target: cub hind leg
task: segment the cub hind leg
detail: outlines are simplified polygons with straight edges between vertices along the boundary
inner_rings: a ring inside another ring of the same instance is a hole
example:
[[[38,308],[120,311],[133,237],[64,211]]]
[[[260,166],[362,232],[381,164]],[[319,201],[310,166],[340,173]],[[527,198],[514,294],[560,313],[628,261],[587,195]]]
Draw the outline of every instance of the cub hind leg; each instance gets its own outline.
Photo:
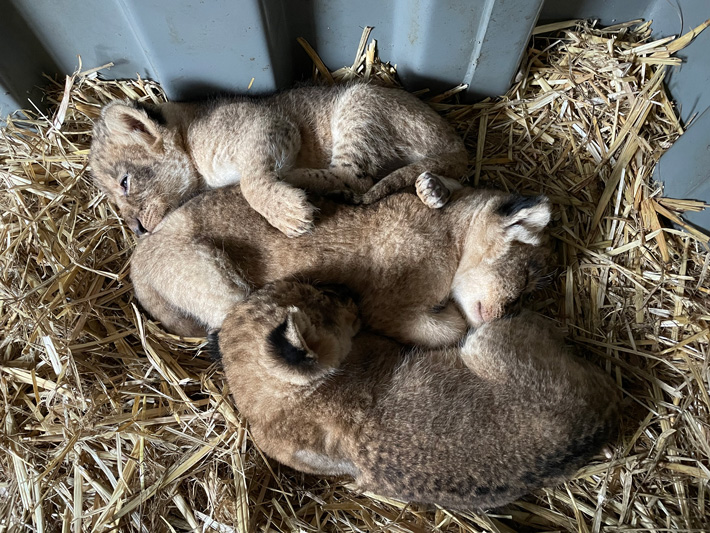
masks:
[[[417,194],[421,201],[430,208],[437,209],[443,207],[449,200],[453,192],[462,189],[463,185],[459,181],[441,176],[438,176],[427,171],[421,174],[417,179],[415,185]]]
[[[523,311],[520,315],[487,323],[468,335],[460,350],[461,361],[476,375],[494,384],[500,391],[501,398],[514,390],[511,401],[521,402],[524,412],[535,412],[539,422],[530,428],[542,430],[536,438],[540,455],[535,461],[535,470],[521,479],[528,489],[555,481],[570,474],[596,454],[609,449],[605,446],[616,437],[619,394],[614,381],[598,367],[576,355],[565,345],[561,332],[556,329],[553,322],[536,315],[530,311]],[[534,433],[528,433],[528,448],[532,449]]]
[[[335,110],[331,130],[333,142],[330,161],[328,169],[291,169],[284,174],[284,180],[295,186],[319,193],[327,193],[337,191],[343,191],[359,195],[364,193],[372,187],[375,176],[380,168],[387,166],[397,155],[392,147],[385,141],[392,133],[383,126],[361,118],[361,115],[367,117],[368,110],[359,102],[355,102]]]
[[[364,174],[359,176],[352,169],[352,164],[342,160],[339,167],[331,163],[331,169],[309,169],[305,168],[293,169],[284,174],[284,180],[292,185],[315,193],[324,194],[343,190],[350,193],[361,194],[368,190],[373,184],[373,179]]]
[[[348,115],[351,122],[359,124],[365,131],[366,144],[361,151],[377,164],[372,174],[378,182],[360,197],[354,198],[354,203],[370,204],[402,189],[413,186],[418,176],[427,171],[453,178],[460,178],[465,174],[468,164],[468,155],[464,142],[447,122],[427,104],[406,91],[372,86],[353,86],[344,100],[342,115]]]
[[[425,174],[451,176],[460,176],[465,173],[467,162],[467,156],[465,152],[461,153],[444,154],[433,157],[427,157],[391,172],[361,196],[361,203],[368,204],[376,202],[385,197],[405,188],[415,185],[420,177]],[[430,205],[418,192],[419,196],[426,205],[437,208],[442,206],[446,203]],[[447,188],[451,188],[458,181],[447,178]]]
[[[244,299],[250,290],[236,267],[222,251],[207,243],[180,242],[171,235],[167,239],[159,232],[142,239],[131,260],[131,276],[136,296],[143,307],[156,319],[162,322],[167,330],[183,335],[205,334],[209,330],[219,328],[232,305]],[[180,265],[180,276],[175,276],[175,265]]]

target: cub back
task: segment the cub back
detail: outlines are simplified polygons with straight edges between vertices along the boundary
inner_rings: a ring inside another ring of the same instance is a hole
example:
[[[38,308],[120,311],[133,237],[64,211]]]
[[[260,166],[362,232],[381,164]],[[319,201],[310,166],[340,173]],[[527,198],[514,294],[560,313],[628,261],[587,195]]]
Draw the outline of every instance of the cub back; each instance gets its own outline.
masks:
[[[206,330],[220,328],[228,310],[252,290],[279,279],[301,279],[346,285],[358,295],[363,319],[371,327],[402,342],[433,348],[458,343],[468,328],[505,315],[515,307],[522,296],[536,288],[550,261],[550,252],[544,236],[544,220],[549,220],[550,209],[548,201],[539,200],[536,204],[510,215],[499,208],[515,196],[500,192],[468,189],[459,192],[442,210],[427,209],[414,194],[402,193],[387,197],[377,204],[356,208],[319,200],[320,218],[313,232],[293,240],[284,236],[249,208],[238,187],[228,187],[203,193],[168,216],[158,231],[141,239],[132,259],[131,275],[138,300],[168,329],[179,334],[193,333],[195,329],[182,326],[187,316]]]
[[[598,369],[569,353],[549,322],[527,313],[491,322],[470,333],[461,347],[438,351],[406,350],[402,346],[367,332],[355,333],[351,299],[338,293],[331,294],[294,281],[267,285],[233,308],[220,333],[219,343],[234,399],[251,423],[254,438],[265,453],[294,468],[321,475],[352,474],[361,488],[401,499],[465,509],[495,507],[509,502],[531,490],[566,479],[598,453],[614,434],[617,422],[617,395],[612,381]]]

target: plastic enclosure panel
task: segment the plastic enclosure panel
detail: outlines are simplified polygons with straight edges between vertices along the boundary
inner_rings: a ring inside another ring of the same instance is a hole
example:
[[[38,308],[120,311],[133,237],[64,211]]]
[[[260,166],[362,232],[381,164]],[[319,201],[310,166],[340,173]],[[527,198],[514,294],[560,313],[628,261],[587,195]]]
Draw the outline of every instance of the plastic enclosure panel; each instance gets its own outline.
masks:
[[[328,66],[335,67],[352,64],[355,50],[364,26],[374,26],[372,37],[377,39],[381,57],[398,66],[397,71],[404,85],[410,89],[429,88],[436,91],[444,90],[461,83],[469,84],[469,98],[474,99],[501,94],[507,90],[515,73],[542,4],[536,0],[459,0],[396,0],[388,3],[377,0],[360,0],[353,2],[326,0],[314,0],[310,2],[292,2],[288,10],[309,4],[311,11],[288,13],[289,20],[295,21],[294,27],[313,45]],[[299,35],[292,32],[293,39]]]
[[[375,26],[372,37],[377,39],[381,57],[396,64],[403,83],[410,90],[429,88],[437,92],[462,83],[469,84],[468,101],[504,93],[511,82],[539,14],[540,23],[573,18],[597,18],[605,25],[638,18],[653,19],[655,37],[680,34],[710,18],[710,0],[457,0],[209,0],[104,0],[93,2],[74,0],[0,0],[0,45],[5,52],[0,59],[0,120],[18,108],[28,107],[27,96],[41,109],[41,93],[34,88],[46,84],[42,74],[61,75],[75,71],[80,54],[85,69],[112,62],[116,65],[103,75],[119,78],[141,76],[158,80],[173,100],[226,92],[262,92],[283,88],[310,75],[311,61],[296,42],[297,37],[305,37],[331,69],[352,64],[363,26]],[[662,159],[655,176],[665,182],[666,196],[710,200],[710,85],[710,31],[706,31],[678,55],[687,62],[670,70],[667,83],[685,124],[695,117],[687,131]],[[710,212],[688,213],[689,221],[710,229]]]
[[[81,54],[84,69],[114,61],[115,67],[103,74],[114,78],[134,77],[136,73],[159,81],[172,99],[185,99],[218,92],[243,92],[250,86],[255,93],[283,88],[311,74],[311,61],[295,40],[304,36],[332,69],[351,64],[364,25],[375,26],[372,37],[377,39],[383,58],[398,64],[403,82],[410,89],[444,90],[463,82],[470,84],[470,99],[504,93],[514,76],[543,0],[396,0],[388,2],[377,0],[212,0],[203,3],[190,0],[103,0],[99,3],[74,0],[0,0],[0,8],[6,16],[0,22],[0,42],[5,50],[14,50],[19,42],[27,44],[24,53],[7,54],[0,70],[4,94],[0,102],[0,115],[26,105],[26,95],[33,85],[43,85],[41,74],[66,74],[74,72]],[[13,37],[8,34],[21,24],[24,29]]]

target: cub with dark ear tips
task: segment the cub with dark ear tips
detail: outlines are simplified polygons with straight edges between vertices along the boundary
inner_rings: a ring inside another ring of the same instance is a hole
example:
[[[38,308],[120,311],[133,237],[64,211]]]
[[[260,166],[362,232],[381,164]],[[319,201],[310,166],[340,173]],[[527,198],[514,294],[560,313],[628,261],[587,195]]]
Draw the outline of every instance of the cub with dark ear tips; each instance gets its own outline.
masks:
[[[131,275],[136,295],[143,307],[172,332],[189,336],[220,327],[229,309],[260,285],[280,279],[294,279],[346,285],[357,295],[364,324],[403,343],[436,348],[457,343],[469,328],[508,314],[522,296],[536,288],[551,256],[545,231],[552,212],[547,198],[528,199],[498,191],[464,188],[452,191],[448,204],[440,209],[429,209],[412,193],[397,193],[375,204],[355,208],[320,199],[316,203],[320,210],[320,220],[312,233],[291,240],[268,225],[263,218],[249,208],[237,185],[206,192],[166,216],[158,230],[140,240],[131,261]],[[425,191],[444,191],[438,185],[420,188]],[[424,180],[431,182],[440,178],[428,173]]]
[[[533,490],[565,480],[603,450],[616,434],[619,396],[612,380],[599,369],[569,352],[549,321],[527,312],[516,317],[495,320],[469,332],[461,346],[444,350],[407,349],[392,340],[359,329],[355,305],[348,296],[325,292],[298,282],[279,281],[265,285],[230,310],[218,337],[225,371],[237,408],[249,420],[252,437],[263,452],[284,464],[301,471],[319,475],[351,475],[360,489],[403,500],[469,510],[501,506]]]

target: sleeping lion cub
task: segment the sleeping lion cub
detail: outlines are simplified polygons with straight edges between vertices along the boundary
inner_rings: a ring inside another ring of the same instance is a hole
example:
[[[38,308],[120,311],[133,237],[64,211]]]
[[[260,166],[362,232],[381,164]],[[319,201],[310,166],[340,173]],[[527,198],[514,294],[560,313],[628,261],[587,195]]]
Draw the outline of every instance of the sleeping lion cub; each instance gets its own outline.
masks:
[[[288,236],[297,236],[313,229],[314,206],[308,202],[305,190],[316,192],[342,191],[358,196],[362,202],[369,203],[411,184],[424,170],[459,179],[466,171],[467,155],[463,142],[448,123],[426,104],[404,90],[357,83],[333,87],[302,87],[261,99],[245,97],[199,103],[166,103],[156,107],[127,100],[113,102],[104,107],[94,127],[90,161],[96,183],[120,209],[128,225],[138,234],[151,233],[166,213],[202,191],[240,182],[248,204],[267,219],[269,223]]]
[[[462,509],[481,509],[503,505],[534,489],[552,485],[568,477],[603,449],[613,436],[617,423],[617,394],[612,380],[597,368],[568,352],[549,322],[528,312],[511,319],[499,319],[470,332],[460,347],[436,351],[409,350],[382,336],[358,331],[357,307],[336,287],[321,291],[303,283],[280,281],[265,286],[234,306],[225,320],[216,342],[235,403],[249,421],[252,438],[267,455],[297,470],[318,475],[351,475],[361,489],[400,499]]]
[[[498,191],[463,188],[454,192],[449,203],[441,209],[429,209],[413,194],[402,192],[386,197],[378,203],[355,208],[324,200],[317,201],[321,216],[313,231],[295,240],[286,237],[248,207],[238,185],[207,191],[169,214],[155,231],[139,240],[131,261],[131,276],[138,301],[168,330],[182,335],[199,335],[220,327],[229,309],[255,289],[275,280],[286,278],[344,284],[358,294],[363,317],[368,325],[405,343],[434,347],[454,344],[464,335],[469,325],[478,325],[505,314],[521,295],[534,289],[550,257],[544,230],[550,218],[550,202],[544,197],[526,198]],[[439,179],[427,173],[416,184],[422,195],[438,196]]]

